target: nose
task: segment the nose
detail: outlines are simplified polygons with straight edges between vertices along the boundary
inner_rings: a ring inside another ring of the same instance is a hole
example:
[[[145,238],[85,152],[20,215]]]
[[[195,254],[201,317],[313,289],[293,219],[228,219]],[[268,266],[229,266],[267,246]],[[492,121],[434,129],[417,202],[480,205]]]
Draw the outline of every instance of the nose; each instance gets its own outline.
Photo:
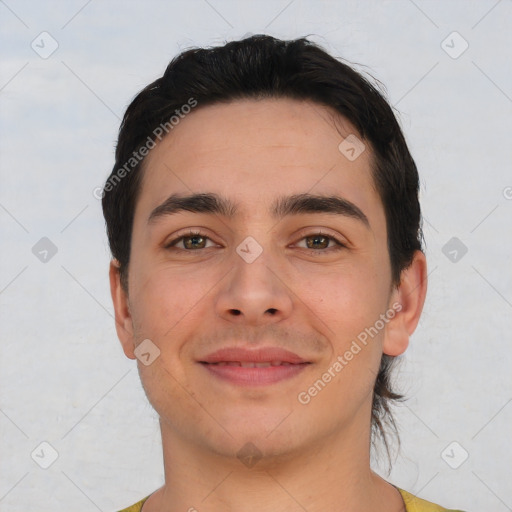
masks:
[[[293,293],[286,283],[287,279],[275,258],[270,258],[270,252],[263,250],[262,254],[255,260],[251,262],[246,261],[235,252],[233,256],[233,271],[228,273],[222,287],[219,289],[215,305],[217,314],[230,322],[241,325],[261,325],[278,322],[289,317],[293,307]]]

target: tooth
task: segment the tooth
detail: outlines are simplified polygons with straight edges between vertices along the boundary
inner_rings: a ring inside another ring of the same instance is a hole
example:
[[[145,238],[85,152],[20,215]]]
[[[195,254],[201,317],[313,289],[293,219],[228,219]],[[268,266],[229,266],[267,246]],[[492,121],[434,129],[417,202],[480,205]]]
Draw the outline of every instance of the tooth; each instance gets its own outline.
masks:
[[[220,366],[234,366],[250,368],[256,368],[254,367],[263,368],[281,366],[289,366],[293,364],[293,363],[275,360],[271,361],[265,362],[250,362],[228,361],[222,361],[209,364]]]

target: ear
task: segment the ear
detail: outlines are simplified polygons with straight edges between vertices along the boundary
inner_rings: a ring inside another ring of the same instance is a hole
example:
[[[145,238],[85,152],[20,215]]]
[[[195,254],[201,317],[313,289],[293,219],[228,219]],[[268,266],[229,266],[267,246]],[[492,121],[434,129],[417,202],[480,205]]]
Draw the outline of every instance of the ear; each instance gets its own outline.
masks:
[[[127,293],[121,284],[119,268],[119,264],[117,260],[111,260],[109,271],[110,286],[111,294],[115,312],[115,321],[117,334],[126,356],[131,359],[137,359],[134,354],[135,342],[133,334],[133,326]]]
[[[397,356],[403,353],[407,349],[409,342],[409,338],[416,328],[420,318],[425,300],[427,288],[427,270],[426,257],[422,251],[417,250],[414,255],[411,265],[401,273],[401,278],[399,286],[395,288],[391,296],[389,308],[395,310],[395,316],[387,323],[382,347],[383,353],[392,356]]]

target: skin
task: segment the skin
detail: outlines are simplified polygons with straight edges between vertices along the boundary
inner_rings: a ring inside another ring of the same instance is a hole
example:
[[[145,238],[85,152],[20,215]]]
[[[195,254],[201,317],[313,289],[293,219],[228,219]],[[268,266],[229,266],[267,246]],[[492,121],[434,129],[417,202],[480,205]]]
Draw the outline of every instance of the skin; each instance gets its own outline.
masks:
[[[110,279],[118,335],[127,358],[135,359],[134,348],[148,338],[160,349],[160,355],[148,367],[138,362],[141,380],[148,398],[160,417],[166,483],[145,502],[143,512],[176,512],[196,509],[201,512],[331,511],[405,511],[399,491],[370,470],[370,423],[372,392],[382,354],[402,355],[419,320],[426,294],[426,259],[418,250],[410,267],[402,273],[400,286],[392,286],[384,208],[372,182],[370,146],[352,162],[337,149],[345,136],[358,132],[345,120],[335,117],[329,107],[288,99],[242,100],[194,109],[146,158],[141,191],[135,210],[127,294],[121,285],[116,261],[110,265]],[[211,376],[196,360],[217,349],[230,346],[273,346],[285,348],[312,362],[297,377],[257,388],[240,387]],[[277,221],[269,211],[276,197],[302,193],[342,196],[358,206],[369,219],[369,228],[353,217],[323,212],[289,215]],[[174,193],[215,193],[239,204],[236,217],[186,212],[164,216],[148,224],[149,213]],[[307,405],[299,403],[297,393],[308,390],[360,334],[398,301],[402,309]],[[248,236],[252,236],[264,250],[254,262],[248,263],[234,250]],[[235,455],[249,441],[262,453],[262,458],[249,469]],[[346,245],[338,251],[328,251],[337,243],[321,240],[321,247],[308,248],[307,243],[321,230]],[[166,249],[167,243],[186,234],[186,228],[202,229],[207,239],[198,238]]]

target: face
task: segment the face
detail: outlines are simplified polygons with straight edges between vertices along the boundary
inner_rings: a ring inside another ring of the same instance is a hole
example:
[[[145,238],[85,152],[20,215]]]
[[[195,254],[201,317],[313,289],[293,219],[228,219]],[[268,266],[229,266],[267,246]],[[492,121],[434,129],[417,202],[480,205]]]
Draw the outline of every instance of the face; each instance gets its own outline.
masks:
[[[281,455],[311,447],[328,436],[369,433],[372,392],[382,353],[396,355],[406,350],[408,335],[414,328],[423,302],[421,295],[412,312],[392,283],[384,209],[372,182],[370,147],[350,160],[337,148],[346,136],[358,133],[347,121],[337,120],[328,108],[309,102],[274,100],[243,100],[199,108],[187,116],[148,156],[134,218],[127,295],[121,290],[116,269],[111,266],[111,281],[119,334],[126,356],[134,358],[134,350],[142,342],[148,365],[138,362],[142,384],[164,427],[176,437],[218,454],[231,456],[250,441],[264,454]],[[209,194],[201,200],[191,196]],[[424,277],[424,268],[414,274]]]

